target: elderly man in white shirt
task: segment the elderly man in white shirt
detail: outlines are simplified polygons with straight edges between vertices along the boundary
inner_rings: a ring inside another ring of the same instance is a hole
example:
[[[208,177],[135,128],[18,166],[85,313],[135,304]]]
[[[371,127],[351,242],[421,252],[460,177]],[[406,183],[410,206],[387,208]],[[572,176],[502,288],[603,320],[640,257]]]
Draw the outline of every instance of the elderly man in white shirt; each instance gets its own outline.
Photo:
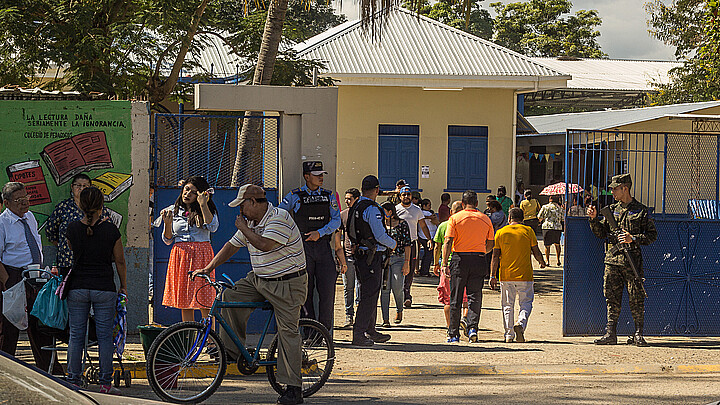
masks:
[[[22,281],[22,271],[32,264],[42,265],[42,247],[37,222],[34,216],[29,210],[29,198],[23,182],[9,182],[2,187],[2,199],[6,208],[0,216],[0,290],[4,291]],[[51,337],[38,331],[37,318],[29,315],[28,335],[36,364],[40,369],[47,370],[50,363],[50,352],[42,351],[41,347],[52,343]],[[0,300],[0,350],[15,356],[19,334],[19,330],[1,314],[2,306],[2,300]],[[35,296],[34,291],[30,288],[28,295],[27,307],[28,311],[33,307]],[[62,368],[55,362],[53,373],[62,374]]]
[[[239,188],[237,198],[229,203],[229,207],[240,207],[235,224],[238,230],[205,268],[194,271],[193,276],[208,273],[229,259],[242,247],[248,247],[252,268],[245,278],[238,281],[232,289],[226,289],[223,294],[223,300],[234,302],[255,302],[267,300],[273,305],[278,329],[279,345],[277,369],[277,381],[288,386],[278,399],[277,404],[291,405],[303,403],[301,367],[302,359],[302,340],[299,331],[300,308],[306,301],[308,281],[304,249],[300,232],[288,211],[274,207],[267,199],[264,190],[259,186],[248,184]],[[244,344],[247,322],[252,309],[223,309],[223,315]],[[234,357],[240,356],[233,344],[225,348]],[[221,339],[230,342],[230,336],[221,328]]]

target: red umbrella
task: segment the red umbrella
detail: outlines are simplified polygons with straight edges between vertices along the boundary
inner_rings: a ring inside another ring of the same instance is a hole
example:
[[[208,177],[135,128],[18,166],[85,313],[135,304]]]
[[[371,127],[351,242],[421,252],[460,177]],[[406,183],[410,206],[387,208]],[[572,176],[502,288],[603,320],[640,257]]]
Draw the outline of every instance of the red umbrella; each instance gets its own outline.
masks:
[[[553,184],[544,188],[540,193],[540,195],[564,195],[566,192],[566,187],[567,183],[562,182],[560,183]],[[584,189],[577,184],[569,184],[569,188],[568,192],[571,194],[582,192]]]

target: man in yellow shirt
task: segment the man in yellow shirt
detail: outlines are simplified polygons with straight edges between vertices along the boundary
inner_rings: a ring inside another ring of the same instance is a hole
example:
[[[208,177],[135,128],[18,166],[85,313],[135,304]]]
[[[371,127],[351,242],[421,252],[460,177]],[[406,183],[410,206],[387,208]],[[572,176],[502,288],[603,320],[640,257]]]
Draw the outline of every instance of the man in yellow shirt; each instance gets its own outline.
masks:
[[[540,264],[540,268],[545,268],[546,264],[542,254],[539,249],[534,231],[523,223],[524,216],[522,208],[512,208],[509,212],[509,225],[499,230],[495,236],[491,269],[490,287],[496,289],[499,275],[505,337],[505,342],[525,342],[524,334],[529,316],[532,310],[532,304],[534,296],[533,273],[531,253]],[[514,308],[517,295],[520,309],[518,317],[518,323],[514,325]]]

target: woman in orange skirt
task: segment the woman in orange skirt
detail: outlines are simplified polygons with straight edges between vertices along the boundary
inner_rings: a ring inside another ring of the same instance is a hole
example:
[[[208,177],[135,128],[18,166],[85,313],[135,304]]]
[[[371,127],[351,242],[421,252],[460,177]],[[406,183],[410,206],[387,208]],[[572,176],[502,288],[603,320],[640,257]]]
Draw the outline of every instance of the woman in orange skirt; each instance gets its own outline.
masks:
[[[218,230],[219,224],[216,207],[208,191],[209,185],[203,177],[193,176],[183,182],[181,192],[174,205],[160,211],[164,224],[163,241],[168,245],[174,244],[170,254],[162,305],[182,309],[182,321],[194,321],[194,310],[199,309],[203,317],[207,317],[215,296],[215,290],[206,286],[206,282],[199,278],[192,280],[187,272],[205,267],[212,259],[214,255],[210,242],[210,233]],[[208,275],[214,279],[214,272]]]

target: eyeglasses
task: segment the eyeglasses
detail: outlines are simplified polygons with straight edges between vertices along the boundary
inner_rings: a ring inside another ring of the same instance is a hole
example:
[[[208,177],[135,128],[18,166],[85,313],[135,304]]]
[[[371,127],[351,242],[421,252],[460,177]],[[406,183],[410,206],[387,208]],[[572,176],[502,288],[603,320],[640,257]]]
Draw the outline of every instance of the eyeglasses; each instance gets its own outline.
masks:
[[[19,204],[24,203],[28,203],[29,201],[29,197],[22,197],[12,200],[14,203]]]
[[[72,184],[72,187],[76,188],[81,189],[92,187],[92,185],[86,184],[79,184],[75,183],[77,184]]]

